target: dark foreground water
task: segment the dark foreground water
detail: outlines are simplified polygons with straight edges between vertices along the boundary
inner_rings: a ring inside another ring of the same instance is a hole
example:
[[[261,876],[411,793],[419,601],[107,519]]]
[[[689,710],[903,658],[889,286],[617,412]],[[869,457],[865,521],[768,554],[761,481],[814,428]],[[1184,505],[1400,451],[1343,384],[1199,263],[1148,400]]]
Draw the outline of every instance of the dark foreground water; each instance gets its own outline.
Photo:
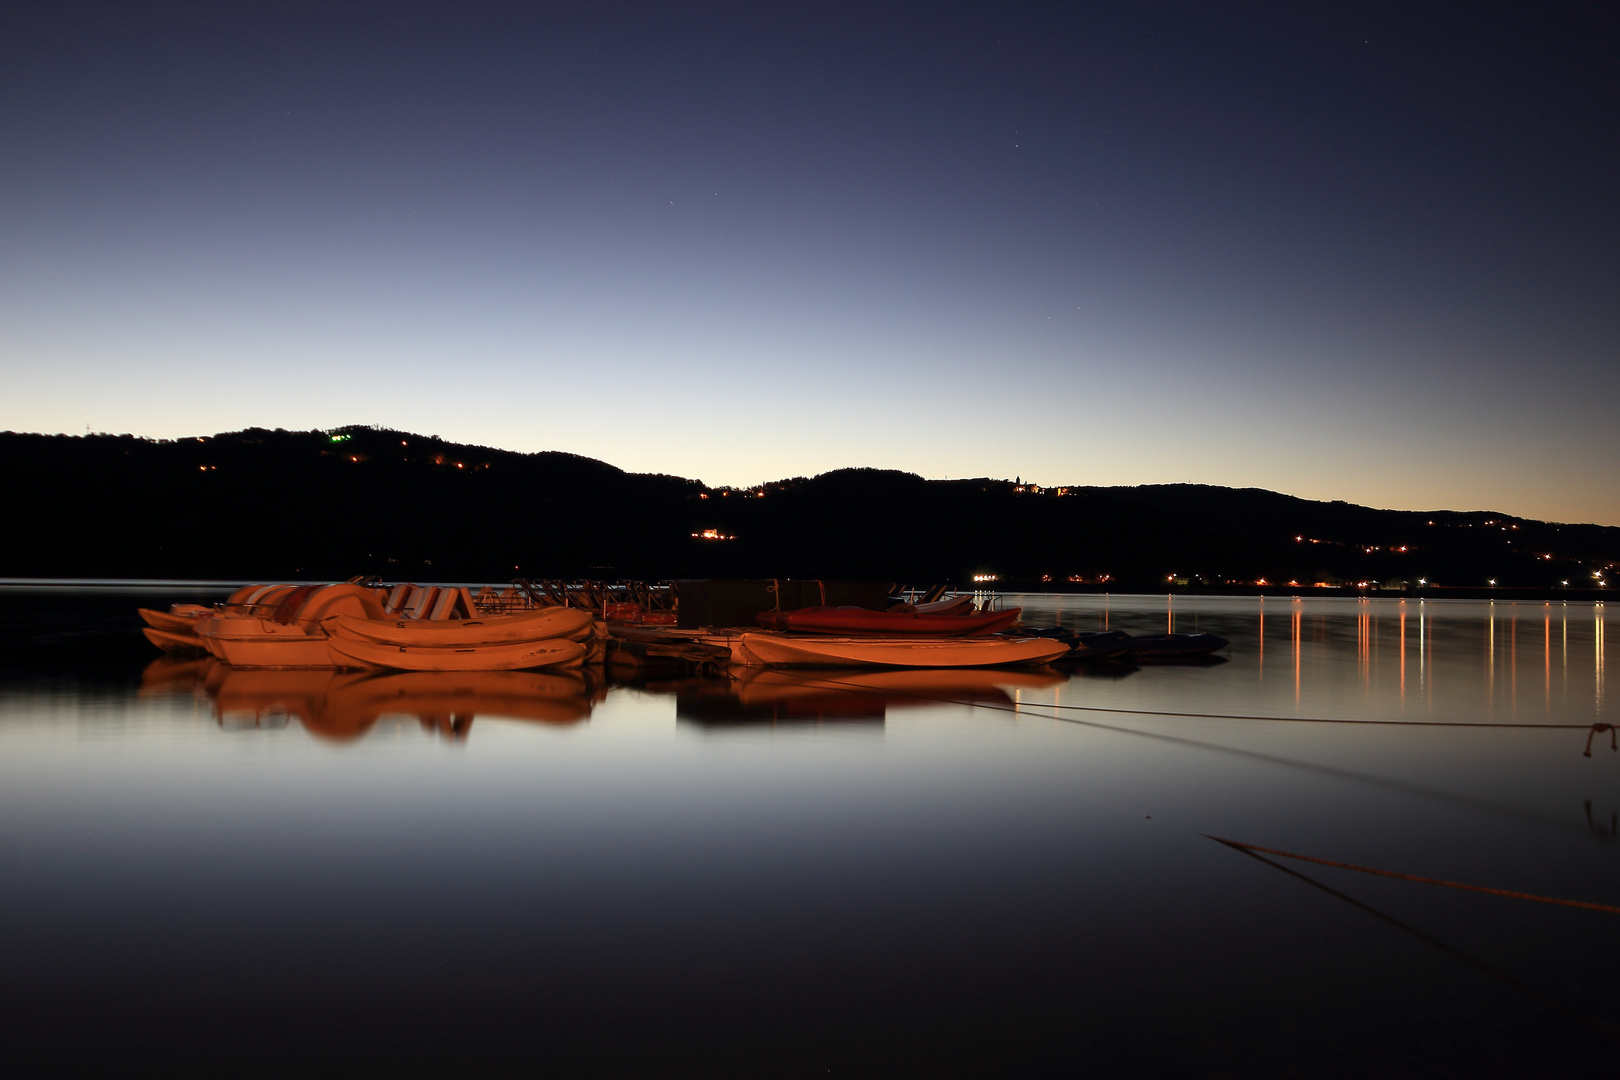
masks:
[[[426,1071],[715,1076],[1620,1076],[1620,915],[1469,892],[1233,849],[1208,835],[1329,860],[1543,896],[1620,905],[1620,759],[1606,730],[1605,607],[1397,601],[1024,597],[1025,605],[1078,628],[1213,630],[1233,640],[1226,663],[936,676],[843,672],[630,684],[535,676],[454,679],[248,672],[161,662],[134,632],[134,604],[214,595],[179,590],[0,591],[0,968],[6,1057],[61,1069],[160,1066],[172,1071]]]

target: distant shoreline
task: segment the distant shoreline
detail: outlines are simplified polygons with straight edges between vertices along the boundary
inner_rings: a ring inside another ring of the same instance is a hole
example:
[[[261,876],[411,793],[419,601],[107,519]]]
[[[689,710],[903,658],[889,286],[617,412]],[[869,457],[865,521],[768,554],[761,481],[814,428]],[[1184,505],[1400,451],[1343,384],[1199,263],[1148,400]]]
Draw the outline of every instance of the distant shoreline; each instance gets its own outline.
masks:
[[[992,589],[977,585],[950,585],[953,592],[964,594],[1071,595],[1186,598],[1209,597],[1271,599],[1344,599],[1450,601],[1497,601],[1505,603],[1603,603],[1612,593],[1607,589],[1541,589],[1533,587],[1481,588],[1432,586],[1406,591],[1394,589],[1361,589],[1353,587],[1263,587],[1174,586],[1163,590],[1112,590],[1096,586],[1048,582],[998,581]],[[0,577],[0,590],[67,590],[84,589],[146,591],[160,589],[192,590],[235,589],[260,580],[204,580],[161,578],[46,578]],[[508,582],[462,581],[433,581],[422,579],[415,583],[457,587],[506,587]],[[329,579],[292,579],[287,581],[315,583]]]

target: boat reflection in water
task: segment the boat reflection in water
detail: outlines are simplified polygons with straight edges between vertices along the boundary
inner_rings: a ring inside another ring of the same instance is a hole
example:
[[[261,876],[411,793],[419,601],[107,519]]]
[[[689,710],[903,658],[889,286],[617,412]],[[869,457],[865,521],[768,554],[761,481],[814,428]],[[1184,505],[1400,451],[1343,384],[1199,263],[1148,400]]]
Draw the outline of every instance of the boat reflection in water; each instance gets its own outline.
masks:
[[[395,672],[391,671],[358,672],[329,669],[237,669],[216,660],[176,660],[167,657],[154,662],[143,672],[142,693],[156,695],[189,689],[207,698],[222,729],[279,728],[295,720],[311,734],[330,741],[346,742],[360,738],[383,719],[415,718],[423,728],[457,740],[466,738],[477,715],[569,726],[586,719],[606,691],[580,671]]]
[[[1048,669],[877,669],[865,667],[847,669],[788,670],[765,668],[735,669],[736,678],[699,678],[647,683],[645,691],[675,694],[677,720],[714,728],[756,725],[883,724],[888,709],[968,702],[1013,707],[1009,690],[1054,687],[1067,681],[1067,675]]]

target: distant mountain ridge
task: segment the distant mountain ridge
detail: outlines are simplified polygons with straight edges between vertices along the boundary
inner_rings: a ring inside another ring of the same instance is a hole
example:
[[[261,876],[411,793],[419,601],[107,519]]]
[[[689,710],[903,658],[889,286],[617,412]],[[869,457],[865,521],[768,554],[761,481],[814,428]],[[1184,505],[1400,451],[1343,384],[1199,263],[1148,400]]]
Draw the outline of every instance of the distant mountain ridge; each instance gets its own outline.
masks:
[[[372,572],[388,578],[500,580],[512,577],[833,577],[970,584],[974,578],[1052,587],[1134,589],[1340,586],[1498,588],[1575,589],[1605,584],[1620,555],[1620,528],[1540,522],[1487,511],[1399,511],[1307,500],[1268,491],[1187,484],[1043,488],[999,479],[933,480],[894,470],[848,469],[743,488],[714,488],[677,476],[626,472],[607,463],[565,452],[518,453],[379,428],[350,427],[329,431],[248,430],[166,442],[126,436],[0,433],[0,489],[14,524],[0,533],[0,577],[332,578]]]

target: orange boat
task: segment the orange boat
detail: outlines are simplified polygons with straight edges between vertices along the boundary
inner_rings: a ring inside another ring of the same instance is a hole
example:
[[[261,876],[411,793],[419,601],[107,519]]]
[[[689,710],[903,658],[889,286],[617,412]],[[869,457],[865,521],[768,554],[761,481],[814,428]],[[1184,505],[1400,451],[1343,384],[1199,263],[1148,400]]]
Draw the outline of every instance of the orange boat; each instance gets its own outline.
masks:
[[[433,646],[385,644],[367,640],[336,637],[322,640],[338,666],[352,667],[445,672],[499,671],[562,666],[577,666],[584,661],[587,651],[585,644],[563,638],[458,648]]]
[[[199,619],[210,617],[214,614],[214,608],[202,605],[177,603],[171,606],[169,612],[162,612],[146,608],[138,608],[137,612],[146,624],[155,629],[181,633],[194,633],[195,625]]]
[[[990,636],[839,637],[756,632],[743,634],[732,649],[732,661],[747,666],[826,666],[871,665],[895,667],[928,667],[967,668],[1011,664],[1045,664],[1069,652],[1067,644],[1049,639]]]
[[[353,583],[325,585],[273,586],[254,591],[240,604],[230,605],[198,625],[198,636],[211,653],[235,667],[258,668],[306,667],[315,668],[340,666],[327,649],[328,637],[320,622],[328,617],[346,614],[382,619],[382,603],[375,591]]]
[[[403,619],[379,620],[340,614],[326,621],[325,630],[334,638],[396,646],[423,646],[459,648],[538,641],[551,638],[568,638],[579,640],[590,634],[594,622],[592,614],[577,608],[552,607],[519,613],[481,618],[436,621]]]
[[[200,637],[194,632],[188,630],[183,632],[147,627],[142,632],[149,642],[165,652],[205,652],[206,648]]]
[[[901,635],[961,636],[991,634],[1012,626],[1019,618],[1022,608],[1011,608],[1001,611],[974,612],[968,604],[941,611],[878,611],[852,606],[818,606],[789,611],[761,612],[756,622],[769,629],[813,634],[894,636]]]
[[[179,604],[170,614],[143,608],[147,639],[169,652],[198,647],[236,668],[382,668],[425,671],[513,670],[575,664],[606,651],[591,613],[575,608],[555,607],[513,610],[509,597],[489,596],[496,613],[486,615],[468,588],[404,585],[374,589],[356,581],[337,584],[245,586],[217,609],[193,608],[182,617]],[[345,642],[341,649],[332,649],[335,638]]]
[[[176,603],[166,612],[138,607],[137,612],[147,626],[142,632],[150,642],[166,652],[205,651],[205,646],[196,633],[199,622],[214,615],[214,609],[203,605]]]

